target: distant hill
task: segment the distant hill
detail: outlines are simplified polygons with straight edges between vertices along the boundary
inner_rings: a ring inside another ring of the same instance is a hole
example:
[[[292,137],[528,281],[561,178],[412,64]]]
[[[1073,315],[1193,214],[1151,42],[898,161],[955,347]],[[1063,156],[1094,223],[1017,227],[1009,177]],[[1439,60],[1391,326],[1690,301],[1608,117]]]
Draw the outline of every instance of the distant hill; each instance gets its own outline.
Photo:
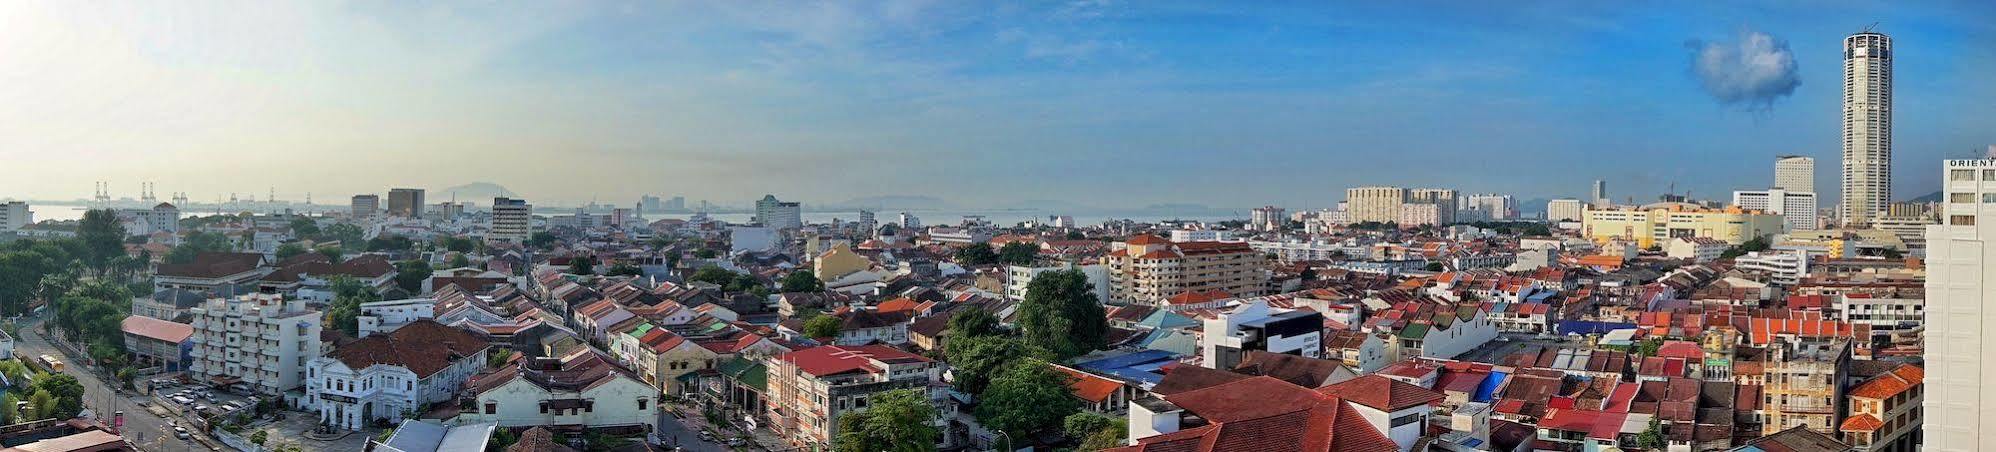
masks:
[[[472,202],[479,205],[490,205],[493,198],[498,197],[518,197],[518,194],[502,186],[488,182],[473,182],[468,184],[431,190],[426,193],[426,202],[447,202],[454,196],[460,202]]]
[[[1017,202],[999,206],[999,208],[1017,210],[1035,210],[1053,212],[1077,212],[1098,210],[1094,207],[1063,200],[1051,200],[1037,199]]]
[[[1936,191],[1929,194],[1907,200],[1906,202],[1933,203],[1942,201],[1943,193],[1940,191]]]
[[[921,210],[938,210],[956,208],[954,204],[936,197],[913,195],[883,195],[849,199],[832,205],[838,207],[878,209]]]

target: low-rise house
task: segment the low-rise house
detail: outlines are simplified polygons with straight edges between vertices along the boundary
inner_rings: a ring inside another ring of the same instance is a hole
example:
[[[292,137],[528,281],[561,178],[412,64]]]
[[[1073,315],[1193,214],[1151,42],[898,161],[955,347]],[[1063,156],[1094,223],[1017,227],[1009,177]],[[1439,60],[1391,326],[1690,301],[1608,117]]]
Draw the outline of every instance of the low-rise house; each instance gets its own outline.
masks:
[[[629,434],[656,431],[658,419],[658,391],[600,351],[584,347],[559,357],[524,359],[517,364],[477,375],[466,383],[466,398],[459,402],[464,411],[450,421],[459,425],[481,422],[495,422],[501,427],[543,426],[553,428],[599,431],[608,434]]]
[[[471,333],[427,320],[419,320],[385,334],[377,334],[342,345],[326,356],[312,359],[307,365],[305,408],[319,413],[322,423],[356,431],[374,420],[402,421],[424,412],[431,403],[449,401],[471,376],[477,373],[486,363],[489,344]]]
[[[156,291],[147,296],[134,297],[132,301],[132,315],[170,321],[179,321],[189,314],[188,310],[199,305],[208,298],[201,293],[178,288],[170,288]]]
[[[133,362],[141,367],[161,366],[162,370],[170,372],[184,370],[187,366],[193,345],[191,340],[194,330],[191,325],[143,316],[133,316],[124,318],[121,323],[126,349],[132,356]]]
[[[1178,390],[1161,398],[1146,398],[1132,401],[1128,421],[1131,445],[1110,450],[1120,452],[1198,450],[1250,450],[1270,452],[1414,450],[1429,423],[1429,404],[1443,397],[1439,393],[1373,375],[1314,390],[1265,376],[1237,378],[1208,379],[1201,387]]]
[[[154,290],[181,289],[198,293],[211,293],[224,294],[233,293],[235,287],[249,284],[274,270],[266,265],[265,255],[259,253],[199,252],[192,261],[180,264],[165,264],[158,266],[154,273]]]
[[[829,345],[799,350],[775,356],[767,361],[767,417],[773,430],[796,444],[829,446],[838,433],[838,420],[843,414],[866,410],[869,396],[882,392],[897,389],[914,389],[934,398],[929,386],[937,382],[938,365],[931,359],[882,345],[841,346]]]
[[[1924,372],[1922,368],[1909,364],[1901,364],[1889,371],[1871,378],[1851,389],[1847,395],[1848,414],[1840,424],[1839,437],[1846,443],[1861,451],[1911,451],[1919,446],[1919,428],[1924,419],[1922,412]]]

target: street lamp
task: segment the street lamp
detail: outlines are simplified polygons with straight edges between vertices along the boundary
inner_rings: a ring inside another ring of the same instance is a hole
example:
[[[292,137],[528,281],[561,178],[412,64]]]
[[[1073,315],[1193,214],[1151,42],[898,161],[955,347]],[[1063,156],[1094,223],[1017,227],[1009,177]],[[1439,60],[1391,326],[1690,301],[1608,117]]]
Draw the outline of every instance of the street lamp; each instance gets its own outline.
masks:
[[[1012,440],[1009,438],[1009,434],[1005,431],[1001,429],[1002,430],[998,430],[998,434],[1003,438],[1006,446],[1003,452],[1011,452],[1016,449],[1011,448],[1012,444]]]

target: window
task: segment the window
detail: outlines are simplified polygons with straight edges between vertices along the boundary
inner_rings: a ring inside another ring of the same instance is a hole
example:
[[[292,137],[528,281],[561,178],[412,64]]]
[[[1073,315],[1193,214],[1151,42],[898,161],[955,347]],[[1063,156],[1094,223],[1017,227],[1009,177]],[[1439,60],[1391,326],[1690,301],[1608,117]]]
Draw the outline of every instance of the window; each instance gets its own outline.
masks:
[[[648,400],[640,398],[641,399],[637,399],[637,406],[638,410],[642,411],[647,409]]]
[[[1417,413],[1403,416],[1392,419],[1390,428],[1396,428],[1401,426],[1415,423],[1420,421],[1421,415]]]
[[[484,414],[496,414],[496,402],[486,402],[484,405]],[[542,412],[545,412],[544,408]]]
[[[1971,215],[1954,215],[1950,217],[1949,224],[1959,226],[1971,226],[1975,225],[1975,217]]]
[[[1949,202],[1954,203],[1974,203],[1976,199],[1975,193],[1949,193]]]
[[[1974,170],[1962,169],[1958,169],[1954,170],[1950,170],[1950,181],[1971,181],[1975,180],[1975,174]]]
[[[413,381],[405,381],[405,390],[413,390]]]

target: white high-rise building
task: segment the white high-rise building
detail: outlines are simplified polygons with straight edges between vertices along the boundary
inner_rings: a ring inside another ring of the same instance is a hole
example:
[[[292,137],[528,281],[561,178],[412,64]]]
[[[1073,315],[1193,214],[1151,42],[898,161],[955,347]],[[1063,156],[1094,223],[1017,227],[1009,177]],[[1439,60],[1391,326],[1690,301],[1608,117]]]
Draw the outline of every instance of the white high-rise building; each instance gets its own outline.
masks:
[[[523,243],[530,239],[532,234],[531,222],[533,207],[524,200],[502,197],[498,197],[493,200],[491,211],[491,229],[487,236],[487,240],[505,240],[517,243]]]
[[[1467,210],[1477,210],[1481,212],[1491,220],[1508,220],[1517,218],[1517,210],[1514,198],[1510,195],[1492,194],[1472,194],[1464,199],[1463,207]]]
[[[1584,219],[1586,204],[1576,199],[1556,199],[1548,202],[1547,209],[1547,220],[1551,222],[1578,221]]]
[[[1892,51],[1891,38],[1883,34],[1865,31],[1847,37],[1843,44],[1844,78],[1842,145],[1842,216],[1845,224],[1863,225],[1887,207],[1891,199],[1892,119]]]
[[[1820,228],[1818,221],[1818,200],[1815,193],[1773,189],[1761,191],[1734,191],[1733,196],[1733,204],[1743,209],[1765,211],[1783,216],[1786,231],[1816,230]]]
[[[1352,222],[1375,222],[1380,223],[1397,222],[1400,216],[1402,205],[1407,201],[1409,194],[1407,189],[1398,187],[1376,187],[1360,187],[1347,189],[1346,199]]]
[[[19,201],[0,203],[0,232],[14,231],[29,224],[33,224],[33,216],[27,203]]]
[[[1248,225],[1249,229],[1266,230],[1276,230],[1281,228],[1285,223],[1285,209],[1281,207],[1271,206],[1266,206],[1258,208],[1252,209],[1251,219]]]
[[[1926,227],[1925,337],[1926,391],[1922,409],[1927,414],[1924,426],[1924,451],[1963,451],[1996,450],[1996,285],[1996,212],[1996,159],[1973,160],[1949,160],[1944,163],[1942,222]]]
[[[321,355],[321,313],[307,309],[305,300],[285,300],[282,295],[258,293],[234,298],[215,298],[189,310],[193,317],[190,376],[221,386],[243,385],[244,389],[268,396],[277,396],[303,385],[306,380],[306,362]]]
[[[1777,157],[1775,164],[1774,184],[1772,188],[1795,192],[1802,192],[1815,193],[1814,175],[1815,171],[1815,160],[1811,157],[1790,155]]]
[[[756,213],[755,220],[763,226],[776,229],[792,229],[801,228],[801,205],[796,202],[781,202],[771,194],[755,202]]]

